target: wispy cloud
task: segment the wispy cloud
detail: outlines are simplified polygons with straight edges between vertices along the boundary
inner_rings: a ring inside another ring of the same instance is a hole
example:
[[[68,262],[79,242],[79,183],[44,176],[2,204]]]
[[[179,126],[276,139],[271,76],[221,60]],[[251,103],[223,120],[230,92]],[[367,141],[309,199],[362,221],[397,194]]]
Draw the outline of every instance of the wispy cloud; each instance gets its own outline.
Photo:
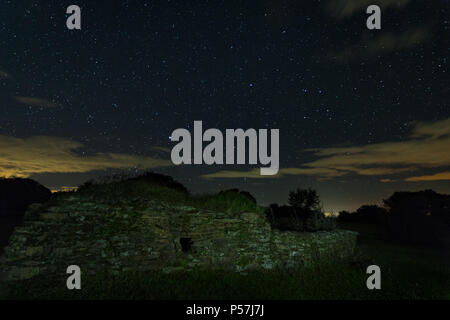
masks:
[[[383,55],[402,50],[412,48],[425,41],[430,37],[430,27],[434,22],[430,22],[415,26],[414,28],[408,27],[407,31],[393,33],[384,31],[372,33],[375,37],[362,38],[360,41],[328,55],[328,58],[337,62],[346,63],[356,59],[373,59]],[[374,2],[373,0],[327,0],[324,5],[326,11],[330,15],[338,19],[342,19],[349,18],[358,13],[366,16],[366,9],[371,5],[378,5],[384,13],[388,9],[404,10],[413,0],[379,0]]]
[[[416,123],[408,139],[400,142],[389,142],[351,147],[326,148],[310,149],[305,151],[312,152],[318,159],[314,161],[302,164],[300,168],[288,168],[280,169],[278,176],[287,175],[312,175],[322,179],[330,179],[344,176],[352,173],[363,176],[385,176],[414,172],[426,168],[438,169],[450,166],[450,118],[444,120],[428,123]],[[258,178],[257,171],[223,171],[203,176],[205,178],[237,178],[241,177]],[[446,171],[432,176],[414,177],[405,179],[406,181],[445,180],[450,176]],[[392,180],[384,177],[382,182],[387,182]]]
[[[343,50],[330,55],[330,59],[343,63],[350,61],[350,60],[362,58],[371,59],[378,57],[378,56],[387,54],[405,49],[411,48],[419,44],[427,39],[429,32],[429,26],[420,26],[399,34],[389,33],[383,34],[372,40],[362,40],[359,44],[353,45]]]
[[[358,11],[365,12],[367,7],[374,4],[378,5],[382,9],[390,8],[391,7],[401,9],[405,7],[411,0],[378,0],[374,2],[373,0],[328,0],[325,4],[326,9],[329,14],[339,19],[347,18],[358,12]]]
[[[15,176],[20,177],[27,177],[34,174],[41,173],[74,173],[87,172],[95,170],[128,168],[135,167],[143,169],[148,169],[173,165],[170,161],[155,158],[116,153],[99,153],[88,156],[83,156],[76,153],[76,150],[83,146],[81,143],[65,138],[46,136],[36,136],[24,139],[7,136],[0,136],[0,176],[9,177]]]
[[[422,176],[410,177],[405,180],[407,181],[415,182],[426,181],[450,181],[450,172],[446,171],[448,172],[435,173],[437,174],[431,175]]]
[[[31,97],[20,96],[16,96],[12,98],[17,102],[28,106],[36,107],[51,108],[57,107],[59,106],[55,103],[47,99]]]
[[[0,70],[0,80],[1,78],[8,79],[12,79],[12,76],[8,73]]]
[[[415,171],[421,168],[442,168],[450,165],[450,118],[432,123],[417,123],[412,132],[408,140],[397,142],[389,142],[346,148],[325,148],[312,150],[319,159],[303,165],[307,167],[318,168],[327,168],[337,170],[341,172],[354,173],[361,175],[375,176],[380,175],[391,175],[395,174]]]
[[[260,173],[260,169],[252,169],[254,170],[246,171],[240,171],[224,170],[216,172],[209,174],[202,175],[201,177],[205,179],[226,178],[248,178],[255,179],[272,178],[277,178],[281,176],[281,174],[279,171],[277,175],[270,175],[272,176],[265,175],[261,175]]]
[[[205,179],[224,178],[239,178],[262,179],[270,179],[279,178],[283,176],[290,175],[318,175],[325,176],[328,178],[342,176],[346,174],[333,169],[323,168],[284,168],[280,169],[276,175],[260,175],[260,169],[255,169],[248,171],[236,171],[224,170],[209,174],[202,175],[201,177]]]
[[[157,151],[160,151],[165,153],[169,153],[169,154],[171,153],[171,149],[166,147],[156,146],[151,148]]]

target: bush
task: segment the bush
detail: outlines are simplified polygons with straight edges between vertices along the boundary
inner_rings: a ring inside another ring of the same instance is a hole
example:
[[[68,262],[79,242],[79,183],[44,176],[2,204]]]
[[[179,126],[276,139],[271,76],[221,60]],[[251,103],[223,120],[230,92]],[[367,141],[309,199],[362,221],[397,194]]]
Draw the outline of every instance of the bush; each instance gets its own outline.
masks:
[[[331,217],[327,217],[322,213],[324,212],[316,211],[311,211],[305,221],[305,230],[308,231],[312,232],[319,231],[329,231],[337,228],[337,223],[336,218]]]
[[[357,211],[352,213],[345,211],[341,211],[339,214],[339,221],[344,222],[354,222],[371,224],[386,225],[387,219],[387,210],[383,208],[376,205],[362,205]]]
[[[284,231],[307,231],[309,232],[324,231],[334,230],[337,226],[336,218],[329,217],[325,217],[321,207],[319,196],[315,190],[311,189],[298,189],[289,193],[289,202],[290,206],[279,206],[275,204],[270,205],[266,213],[269,222],[272,228]]]
[[[294,208],[290,206],[281,206],[281,207],[276,204],[271,204],[266,212],[267,218],[272,228],[284,231],[298,231],[300,232],[305,230],[305,219],[299,216]]]
[[[325,217],[324,221],[323,219],[323,224],[322,229],[326,231],[330,231],[336,229],[338,224],[337,223],[337,218],[333,217]]]
[[[324,215],[321,212],[317,211],[313,211],[308,214],[308,216],[305,221],[305,226],[307,231],[313,231],[311,232],[319,231],[322,227],[323,224],[322,221],[324,219]]]

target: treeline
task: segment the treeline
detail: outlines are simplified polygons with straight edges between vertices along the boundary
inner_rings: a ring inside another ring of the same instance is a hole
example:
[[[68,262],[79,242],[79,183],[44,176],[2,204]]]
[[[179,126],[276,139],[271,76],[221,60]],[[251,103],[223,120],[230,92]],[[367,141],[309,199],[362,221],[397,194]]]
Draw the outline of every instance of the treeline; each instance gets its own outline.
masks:
[[[338,219],[342,222],[352,222],[373,224],[382,225],[386,225],[388,216],[388,211],[386,208],[375,205],[363,205],[358,209],[354,212],[343,211],[339,212]]]
[[[387,199],[383,200],[384,206],[368,205],[363,206],[354,212],[340,211],[338,218],[339,222],[359,223],[363,223],[375,225],[386,228],[389,238],[396,241],[414,244],[430,244],[435,245],[450,246],[450,195],[443,195],[430,190],[415,192],[395,192],[392,196]]]

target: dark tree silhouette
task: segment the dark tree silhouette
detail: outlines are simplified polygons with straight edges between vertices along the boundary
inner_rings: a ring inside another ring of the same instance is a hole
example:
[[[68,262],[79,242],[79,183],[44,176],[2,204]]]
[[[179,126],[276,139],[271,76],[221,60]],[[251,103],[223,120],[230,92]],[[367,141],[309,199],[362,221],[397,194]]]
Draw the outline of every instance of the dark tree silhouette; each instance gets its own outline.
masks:
[[[344,211],[340,211],[338,215],[338,220],[342,222],[348,222],[352,221],[352,213],[348,212],[350,211],[342,210]]]
[[[319,196],[316,190],[310,188],[306,189],[297,189],[289,193],[289,204],[293,207],[305,211],[322,211]]]
[[[336,222],[334,218],[326,218],[322,210],[320,199],[317,191],[309,188],[310,189],[297,189],[289,193],[289,206],[279,206],[275,204],[270,205],[267,216],[273,228],[281,230],[306,231],[313,232],[323,230],[333,230],[336,226]]]
[[[343,222],[355,222],[373,224],[382,225],[386,225],[387,221],[387,211],[385,208],[375,205],[363,205],[355,212],[351,213],[347,211],[341,211],[339,214],[339,220]]]
[[[388,221],[388,229],[390,236],[394,239],[411,243],[421,243],[436,244],[450,246],[450,195],[445,195],[439,194],[432,190],[426,190],[417,192],[396,192],[389,199],[384,200],[385,205],[389,208]]]

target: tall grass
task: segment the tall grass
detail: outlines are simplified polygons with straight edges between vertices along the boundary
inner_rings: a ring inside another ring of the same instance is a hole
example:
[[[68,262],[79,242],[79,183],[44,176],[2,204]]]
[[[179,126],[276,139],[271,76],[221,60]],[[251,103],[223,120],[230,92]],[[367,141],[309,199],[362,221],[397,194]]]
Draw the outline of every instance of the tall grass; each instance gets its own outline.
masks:
[[[66,276],[62,274],[59,278],[28,281],[12,287],[0,294],[1,299],[119,299],[137,299],[192,300],[203,299],[226,300],[249,300],[253,299],[276,300],[340,300],[381,299],[385,300],[400,299],[450,299],[449,286],[450,268],[442,266],[421,266],[407,262],[391,263],[385,261],[381,263],[382,273],[382,290],[368,290],[366,286],[367,275],[364,267],[353,265],[345,262],[326,265],[315,268],[300,268],[293,270],[277,270],[252,272],[245,275],[233,272],[223,272],[211,270],[198,270],[184,273],[166,274],[159,272],[124,272],[119,275],[113,275],[107,272],[93,275],[83,275],[81,291],[70,291],[66,289]]]

